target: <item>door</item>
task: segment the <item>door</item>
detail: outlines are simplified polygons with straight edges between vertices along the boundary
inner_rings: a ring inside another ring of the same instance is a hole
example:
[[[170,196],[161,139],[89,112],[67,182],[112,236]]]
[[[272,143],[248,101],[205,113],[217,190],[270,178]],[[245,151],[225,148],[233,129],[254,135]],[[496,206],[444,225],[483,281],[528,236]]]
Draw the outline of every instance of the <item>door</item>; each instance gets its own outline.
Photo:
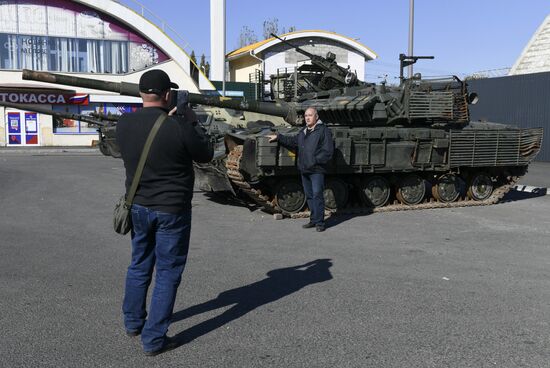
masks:
[[[7,146],[39,146],[40,140],[38,114],[34,112],[8,111],[6,112],[7,140]]]

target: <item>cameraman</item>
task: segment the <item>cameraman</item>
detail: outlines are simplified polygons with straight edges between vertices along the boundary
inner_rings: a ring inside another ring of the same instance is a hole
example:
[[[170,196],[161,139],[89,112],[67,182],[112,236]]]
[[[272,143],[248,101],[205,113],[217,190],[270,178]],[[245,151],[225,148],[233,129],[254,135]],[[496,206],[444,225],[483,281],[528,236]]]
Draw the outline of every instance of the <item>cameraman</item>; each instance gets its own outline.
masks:
[[[194,182],[193,161],[205,163],[212,159],[213,151],[208,138],[202,131],[192,110],[188,108],[184,116],[173,115],[175,109],[171,111],[158,132],[152,144],[131,209],[132,215],[132,259],[127,271],[123,309],[126,332],[130,336],[141,335],[145,355],[156,355],[176,345],[166,336],[178,288],[187,258],[191,226],[191,204]],[[118,123],[116,136],[126,171],[126,191],[130,187],[147,137],[160,114],[168,114],[172,93],[171,88],[178,88],[163,70],[151,70],[142,75],[139,82],[140,95],[143,101],[143,108],[136,112],[122,115]],[[154,268],[156,268],[156,279],[148,315],[146,311],[146,299]]]

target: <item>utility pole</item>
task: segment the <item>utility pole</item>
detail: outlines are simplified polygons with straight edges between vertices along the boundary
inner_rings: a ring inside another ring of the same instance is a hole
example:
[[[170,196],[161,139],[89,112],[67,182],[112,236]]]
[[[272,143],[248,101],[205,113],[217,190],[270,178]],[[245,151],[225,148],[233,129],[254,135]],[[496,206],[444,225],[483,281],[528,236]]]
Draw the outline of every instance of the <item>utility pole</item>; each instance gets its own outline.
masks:
[[[226,65],[225,54],[226,56],[226,0],[210,0],[210,6],[211,46],[211,75],[210,79],[216,81],[222,81],[222,93],[224,97],[225,95]]]
[[[409,30],[408,51],[408,56],[410,57],[414,56],[413,51],[414,28],[414,0],[409,0],[410,5],[409,8]],[[412,78],[413,74],[413,66],[411,63],[408,67],[408,78]]]
[[[222,27],[223,31],[223,70],[222,89],[222,96],[226,97],[226,0],[223,0],[223,23]]]

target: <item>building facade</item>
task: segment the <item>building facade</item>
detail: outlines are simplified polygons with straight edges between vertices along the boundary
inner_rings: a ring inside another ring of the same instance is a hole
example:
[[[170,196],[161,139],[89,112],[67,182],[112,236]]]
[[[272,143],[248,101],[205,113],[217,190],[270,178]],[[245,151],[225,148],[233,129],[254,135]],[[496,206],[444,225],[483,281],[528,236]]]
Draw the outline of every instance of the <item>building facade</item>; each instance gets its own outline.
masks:
[[[7,0],[0,3],[0,102],[38,104],[54,110],[82,114],[93,112],[117,114],[135,109],[141,105],[141,99],[104,92],[73,87],[57,86],[31,81],[22,81],[22,69],[53,72],[117,82],[138,82],[140,77],[145,71],[155,68],[164,69],[179,86],[192,92],[199,92],[199,87],[190,76],[190,58],[178,45],[159,28],[141,15],[113,0]],[[0,107],[0,146],[68,146],[75,145],[90,146],[97,136],[96,128],[80,121],[54,119],[50,116]],[[199,83],[202,89],[214,89],[202,72],[199,76]]]
[[[509,75],[515,75],[546,72],[550,72],[550,15],[548,15],[532,37],[511,69]]]
[[[229,80],[236,82],[249,82],[254,75],[259,71],[263,74],[265,79],[284,70],[291,70],[304,63],[308,62],[309,58],[298,52],[292,47],[273,37],[241,48],[233,51],[227,55],[229,66]],[[376,59],[377,55],[366,46],[351,38],[332,32],[317,30],[307,30],[287,33],[280,37],[312,54],[324,57],[330,51],[336,55],[336,62],[341,66],[355,72],[360,80],[365,80],[365,62]]]

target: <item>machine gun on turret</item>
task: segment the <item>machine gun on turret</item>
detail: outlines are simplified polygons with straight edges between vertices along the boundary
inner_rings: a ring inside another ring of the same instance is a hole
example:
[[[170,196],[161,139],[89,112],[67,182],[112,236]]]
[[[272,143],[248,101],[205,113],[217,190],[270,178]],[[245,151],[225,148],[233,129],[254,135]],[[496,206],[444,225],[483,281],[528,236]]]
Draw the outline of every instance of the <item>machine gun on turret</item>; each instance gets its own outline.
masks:
[[[405,80],[404,75],[404,68],[411,65],[415,64],[419,59],[434,59],[434,56],[408,56],[404,54],[400,54],[399,56],[400,64],[400,82],[401,84]],[[410,76],[411,79],[414,76]]]
[[[309,58],[312,64],[320,70],[323,74],[322,78],[319,84],[320,90],[328,90],[336,88],[359,86],[364,84],[364,82],[359,81],[355,73],[350,70],[339,66],[336,61],[336,55],[329,51],[325,57],[315,55],[287,41],[272,33],[271,35],[279,40],[283,43],[295,49],[295,51]]]

